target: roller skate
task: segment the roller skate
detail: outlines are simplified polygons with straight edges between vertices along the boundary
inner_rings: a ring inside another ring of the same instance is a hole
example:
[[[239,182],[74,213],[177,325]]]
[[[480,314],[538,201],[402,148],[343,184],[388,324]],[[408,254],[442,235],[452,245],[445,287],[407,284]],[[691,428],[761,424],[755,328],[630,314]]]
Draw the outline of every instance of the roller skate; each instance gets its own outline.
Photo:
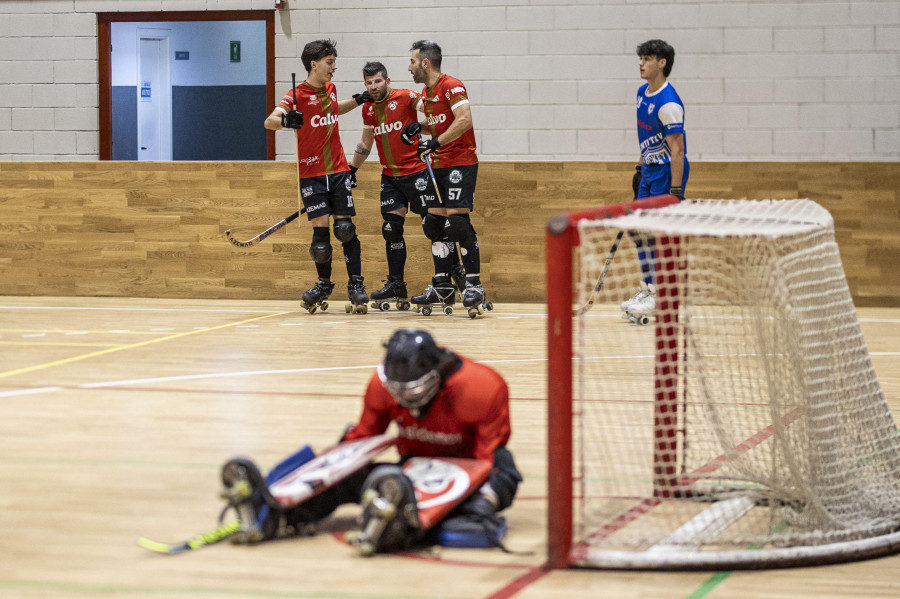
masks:
[[[367,314],[369,297],[366,293],[363,283],[363,277],[359,275],[353,275],[349,277],[348,286],[348,295],[349,301],[345,306],[346,313]]]
[[[361,530],[346,535],[347,542],[356,547],[362,556],[368,557],[378,553],[401,551],[411,546],[422,536],[421,525],[418,517],[415,494],[412,484],[399,467],[390,465],[377,467],[367,478],[363,486],[361,501],[362,510],[361,521]]]
[[[641,289],[636,296],[627,302],[623,303],[623,318],[633,323],[640,325],[648,325],[653,316],[656,303],[655,299],[656,295],[656,289],[654,284],[648,284],[641,282]]]
[[[423,294],[414,296],[410,300],[415,306],[414,310],[421,313],[425,316],[429,316],[432,312],[432,306],[440,305],[443,312],[447,315],[452,315],[457,289],[452,283],[448,277],[432,277],[432,285],[427,286]]]
[[[472,277],[470,281],[467,278],[465,289],[463,293],[463,305],[467,310],[469,317],[473,319],[480,315],[483,315],[485,311],[493,311],[493,304],[489,301],[485,301],[485,293],[479,277]]]
[[[320,309],[323,311],[327,310],[328,306],[327,300],[333,291],[334,287],[334,283],[327,279],[320,278],[313,287],[302,294],[301,301],[301,306],[311,314]]]
[[[375,291],[371,294],[371,308],[383,311],[389,310],[391,302],[395,302],[395,306],[397,310],[409,310],[411,305],[408,299],[407,286],[400,276],[393,275],[389,275],[385,285],[382,289]]]
[[[220,495],[228,502],[223,514],[230,508],[235,510],[241,527],[231,538],[232,543],[243,544],[256,543],[273,538],[281,532],[284,527],[284,511],[282,507],[269,491],[264,478],[254,463],[247,458],[236,458],[229,461],[222,467],[221,476],[223,487]]]

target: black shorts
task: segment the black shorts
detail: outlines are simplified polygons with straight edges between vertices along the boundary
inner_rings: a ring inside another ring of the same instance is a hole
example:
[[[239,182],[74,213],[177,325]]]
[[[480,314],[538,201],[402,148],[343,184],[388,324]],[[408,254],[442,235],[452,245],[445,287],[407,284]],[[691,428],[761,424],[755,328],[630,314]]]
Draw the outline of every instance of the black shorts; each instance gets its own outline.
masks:
[[[433,169],[441,197],[446,208],[466,208],[470,210],[474,210],[474,196],[477,177],[478,164],[470,165]]]
[[[392,177],[382,174],[381,181],[380,201],[382,214],[394,211],[407,206],[412,212],[422,215],[426,214],[428,209],[441,207],[435,188],[427,169],[423,168],[420,172],[407,175]]]
[[[299,181],[302,202],[307,211],[307,218],[311,220],[318,217],[327,215],[356,216],[351,190],[350,171],[339,173],[309,178],[303,178]]]

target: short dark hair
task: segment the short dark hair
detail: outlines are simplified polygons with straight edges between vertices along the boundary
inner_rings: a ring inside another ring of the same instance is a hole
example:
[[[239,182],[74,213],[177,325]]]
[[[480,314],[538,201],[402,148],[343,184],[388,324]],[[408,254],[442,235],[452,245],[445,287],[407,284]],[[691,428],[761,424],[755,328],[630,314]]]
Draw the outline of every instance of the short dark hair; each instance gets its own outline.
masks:
[[[370,77],[380,73],[386,80],[389,77],[385,66],[381,62],[375,61],[369,61],[363,67],[362,71],[364,78]]]
[[[666,59],[666,64],[663,70],[664,77],[668,77],[674,64],[675,52],[673,47],[663,40],[654,39],[645,42],[637,46],[637,56],[654,56],[658,59]]]
[[[426,58],[439,70],[441,66],[442,56],[442,51],[439,45],[433,41],[425,40],[420,40],[413,43],[410,49],[410,51],[418,50],[422,58]]]
[[[301,60],[307,72],[311,72],[311,61],[319,61],[328,56],[332,56],[337,57],[336,42],[330,39],[314,40],[306,44],[301,55]]]

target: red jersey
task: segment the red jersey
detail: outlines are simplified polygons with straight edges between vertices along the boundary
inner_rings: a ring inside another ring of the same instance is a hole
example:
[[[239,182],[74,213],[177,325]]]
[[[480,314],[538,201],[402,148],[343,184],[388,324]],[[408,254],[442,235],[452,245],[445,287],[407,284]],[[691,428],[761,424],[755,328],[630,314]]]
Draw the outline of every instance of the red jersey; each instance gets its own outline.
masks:
[[[391,422],[396,422],[399,428],[397,449],[401,456],[448,457],[476,458],[493,462],[493,452],[498,446],[506,445],[511,434],[508,388],[502,377],[488,366],[477,364],[461,356],[462,366],[448,378],[432,402],[424,419],[417,419],[394,399],[384,387],[376,373],[370,380],[365,394],[363,411],[358,422],[345,437],[347,441],[385,433]]]
[[[348,171],[349,169],[340,139],[338,121],[338,104],[335,84],[329,82],[322,88],[316,89],[304,82],[296,87],[296,110],[304,113],[304,123],[301,129],[295,130],[299,178],[308,178]],[[295,109],[293,95],[290,91],[281,98],[280,106],[285,110]]]
[[[364,127],[373,129],[376,145],[384,175],[389,176],[409,175],[420,171],[425,168],[423,162],[417,157],[417,145],[405,145],[401,139],[402,130],[406,124],[418,121],[418,114],[416,108],[419,98],[416,92],[405,89],[392,89],[390,94],[383,102],[365,103],[362,111]]]
[[[421,96],[419,109],[424,111],[431,135],[435,138],[447,130],[454,121],[453,108],[469,102],[465,86],[457,79],[443,73],[432,88],[425,87]],[[432,155],[433,168],[440,168],[477,164],[476,145],[474,126],[457,139],[445,145],[440,146]]]

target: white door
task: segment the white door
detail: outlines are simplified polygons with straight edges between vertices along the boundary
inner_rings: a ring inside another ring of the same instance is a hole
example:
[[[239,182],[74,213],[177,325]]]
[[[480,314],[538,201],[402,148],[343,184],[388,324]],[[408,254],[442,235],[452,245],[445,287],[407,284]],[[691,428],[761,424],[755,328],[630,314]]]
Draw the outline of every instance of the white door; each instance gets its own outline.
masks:
[[[169,47],[168,30],[159,30],[137,29],[138,43],[138,79],[137,83],[138,95],[138,160],[172,160],[172,140],[171,91],[169,72]]]

